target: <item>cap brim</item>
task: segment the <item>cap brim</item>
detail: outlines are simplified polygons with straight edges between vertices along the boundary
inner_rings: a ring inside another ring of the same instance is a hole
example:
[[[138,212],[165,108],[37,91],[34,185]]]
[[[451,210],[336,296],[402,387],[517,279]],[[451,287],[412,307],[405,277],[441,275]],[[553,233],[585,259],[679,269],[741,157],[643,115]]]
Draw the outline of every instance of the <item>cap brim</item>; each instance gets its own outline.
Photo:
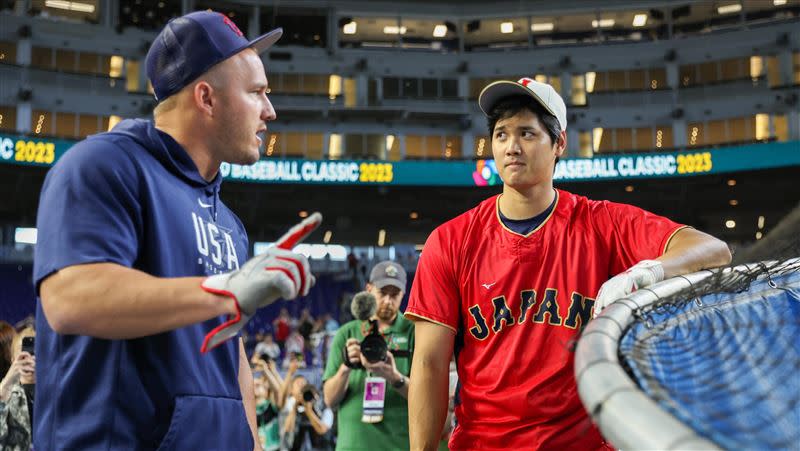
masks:
[[[400,286],[400,281],[396,279],[392,278],[387,278],[383,279],[379,279],[370,283],[379,289],[381,289],[387,286],[393,286],[401,290],[405,290],[405,286]]]
[[[260,54],[267,50],[274,44],[279,40],[283,33],[283,28],[277,28],[249,42],[249,47],[253,48]]]
[[[492,110],[500,100],[507,97],[520,95],[532,97],[554,116],[558,117],[536,93],[517,82],[502,80],[488,84],[481,92],[478,101],[480,109],[488,116]]]

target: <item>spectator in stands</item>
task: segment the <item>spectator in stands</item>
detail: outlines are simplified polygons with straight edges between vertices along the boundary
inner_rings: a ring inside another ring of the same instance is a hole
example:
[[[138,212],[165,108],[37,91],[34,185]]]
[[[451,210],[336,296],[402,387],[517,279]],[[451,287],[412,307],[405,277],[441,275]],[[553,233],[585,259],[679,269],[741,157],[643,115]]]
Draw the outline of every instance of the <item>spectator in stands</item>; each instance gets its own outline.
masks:
[[[13,361],[12,342],[16,334],[15,328],[5,321],[0,321],[0,378],[4,377],[11,365]]]
[[[296,366],[290,370],[286,381],[281,377],[272,359],[268,360],[263,359],[260,354],[256,354],[251,361],[254,372],[254,388],[256,400],[256,416],[259,439],[265,451],[274,451],[280,448],[280,434],[279,415],[285,399],[285,394],[288,390],[288,381],[296,370]]]
[[[279,346],[275,343],[271,334],[264,334],[262,340],[256,345],[255,350],[255,356],[262,356],[266,355],[272,360],[277,361],[280,356],[280,350]]]
[[[329,333],[334,333],[338,330],[340,326],[338,322],[334,319],[332,315],[327,313],[322,316],[322,318],[324,325],[324,330]]]
[[[274,337],[276,342],[283,351],[284,349],[286,340],[290,334],[291,330],[291,319],[287,308],[281,308],[279,315],[273,322]]]
[[[301,313],[301,315],[297,322],[297,330],[306,342],[306,348],[310,347],[309,339],[314,327],[314,318],[312,317],[308,308],[304,308]]]
[[[355,319],[345,324],[337,331],[330,349],[323,378],[325,403],[338,411],[337,450],[409,449],[407,396],[408,392],[411,357],[414,347],[414,326],[399,310],[406,285],[406,274],[401,265],[391,261],[383,261],[373,267],[366,288],[377,300],[377,311],[373,319],[377,321],[381,335],[387,343],[389,351],[385,361],[370,364],[361,354],[360,343],[369,332],[369,323]],[[373,396],[384,401],[376,410],[365,410],[363,404],[366,389]]]
[[[281,436],[281,449],[288,451],[323,451],[331,449],[332,442],[330,433],[334,418],[333,412],[325,406],[317,388],[312,385],[302,376],[295,376],[292,381],[291,390],[291,395],[286,401],[284,408],[284,418]]]
[[[307,365],[305,354],[306,349],[304,337],[295,329],[293,329],[290,334],[285,343],[285,349],[284,367],[288,366],[292,358],[297,359],[300,367],[304,369]]]
[[[22,338],[35,336],[32,328],[28,327],[15,336],[11,347],[14,357],[13,362],[0,383],[0,449],[11,451],[26,451],[30,449],[32,437],[32,415],[34,398],[35,374],[36,361],[34,356],[27,352],[22,351]]]

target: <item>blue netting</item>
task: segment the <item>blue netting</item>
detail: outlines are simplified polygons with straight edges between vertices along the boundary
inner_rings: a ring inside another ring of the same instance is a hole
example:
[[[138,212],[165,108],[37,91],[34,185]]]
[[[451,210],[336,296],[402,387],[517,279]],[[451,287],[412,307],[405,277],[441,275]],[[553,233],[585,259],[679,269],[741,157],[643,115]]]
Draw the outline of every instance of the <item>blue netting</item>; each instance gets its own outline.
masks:
[[[670,301],[647,312],[639,312],[637,320],[620,342],[620,360],[643,390],[666,409],[700,434],[728,449],[785,449],[800,450],[800,272],[794,270],[783,274],[763,275],[742,292],[712,294],[685,299],[681,302]]]

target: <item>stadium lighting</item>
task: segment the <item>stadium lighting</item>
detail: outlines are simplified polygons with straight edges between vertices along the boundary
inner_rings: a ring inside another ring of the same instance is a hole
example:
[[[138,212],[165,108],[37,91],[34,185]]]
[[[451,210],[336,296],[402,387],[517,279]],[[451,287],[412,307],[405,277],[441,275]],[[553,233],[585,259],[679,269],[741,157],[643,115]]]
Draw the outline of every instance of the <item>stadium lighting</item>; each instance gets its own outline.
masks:
[[[401,34],[399,35],[404,35],[408,29],[404,26],[399,27],[397,26],[384,26],[383,31],[384,34],[394,35]]]
[[[763,216],[759,216],[758,219],[757,224],[759,229],[763,229],[763,228],[765,224],[765,217]]]
[[[628,192],[632,192],[634,191],[634,187],[632,185],[628,185],[625,187],[625,191]]]
[[[501,23],[500,28],[501,33],[506,34],[508,34],[513,33],[514,29],[513,24],[512,22],[505,22]]]
[[[447,27],[443,24],[439,24],[434,27],[433,33],[433,37],[441,38],[446,36],[447,31]]]
[[[730,186],[735,186],[737,182],[736,181],[735,179],[730,179],[727,181],[727,185]]]
[[[551,22],[547,23],[533,23],[531,26],[531,31],[534,32],[543,32],[552,31],[554,28],[554,24]]]
[[[95,5],[84,3],[78,2],[74,2],[63,0],[45,0],[45,6],[52,8],[74,11],[78,12],[93,13],[95,10]]]
[[[728,229],[732,229],[736,227],[736,223],[734,220],[730,219],[728,219],[727,221],[726,219],[725,225]]]
[[[412,211],[410,214],[410,219],[418,219],[419,216],[417,212]]]
[[[38,232],[36,228],[25,228],[19,227],[15,229],[15,242],[22,244],[36,244],[37,240]]]
[[[329,243],[332,237],[332,231],[329,230],[325,232],[323,240],[324,243],[327,244]]]
[[[599,20],[593,20],[592,23],[592,27],[595,28],[609,28],[614,26],[615,24],[615,20],[613,19],[603,19]]]
[[[787,0],[773,0],[773,5],[776,6],[781,6],[786,4],[787,2]]]
[[[646,25],[647,19],[648,18],[647,14],[636,14],[634,17],[632,24],[633,27],[642,27]]]
[[[758,231],[759,232],[756,232],[755,236],[756,240],[760,240],[761,239],[763,235],[762,232]]]
[[[718,14],[722,15],[740,12],[742,8],[741,4],[736,3],[736,4],[725,5],[717,7]]]
[[[346,34],[351,35],[356,34],[357,30],[357,24],[355,21],[351,21],[343,26],[343,33]]]
[[[303,210],[299,212],[299,217],[304,218],[308,217],[308,212],[304,210]]]
[[[732,206],[737,206],[738,204],[738,200],[734,199],[732,199],[729,201],[729,205]]]
[[[379,231],[378,238],[378,246],[382,247],[383,245],[384,247],[386,236],[386,232],[384,229],[380,229]]]

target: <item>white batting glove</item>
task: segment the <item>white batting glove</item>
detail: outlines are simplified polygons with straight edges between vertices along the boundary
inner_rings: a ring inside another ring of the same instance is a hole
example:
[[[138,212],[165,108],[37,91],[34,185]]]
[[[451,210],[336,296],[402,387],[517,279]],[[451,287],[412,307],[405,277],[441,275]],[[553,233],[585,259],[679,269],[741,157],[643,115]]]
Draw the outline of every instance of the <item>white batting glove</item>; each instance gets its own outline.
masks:
[[[600,289],[595,302],[593,317],[596,318],[604,308],[615,301],[624,297],[640,288],[646,287],[653,284],[662,281],[664,277],[664,271],[661,262],[654,260],[643,260],[638,263],[627,270],[610,279],[603,284]]]
[[[290,250],[317,228],[323,219],[320,213],[314,213],[292,228],[264,253],[248,260],[240,269],[227,273],[211,276],[204,280],[201,286],[205,291],[232,298],[236,306],[237,314],[207,334],[201,348],[203,354],[236,335],[259,309],[273,303],[279,299],[291,300],[299,296],[306,296],[316,281],[310,271],[307,257]]]

